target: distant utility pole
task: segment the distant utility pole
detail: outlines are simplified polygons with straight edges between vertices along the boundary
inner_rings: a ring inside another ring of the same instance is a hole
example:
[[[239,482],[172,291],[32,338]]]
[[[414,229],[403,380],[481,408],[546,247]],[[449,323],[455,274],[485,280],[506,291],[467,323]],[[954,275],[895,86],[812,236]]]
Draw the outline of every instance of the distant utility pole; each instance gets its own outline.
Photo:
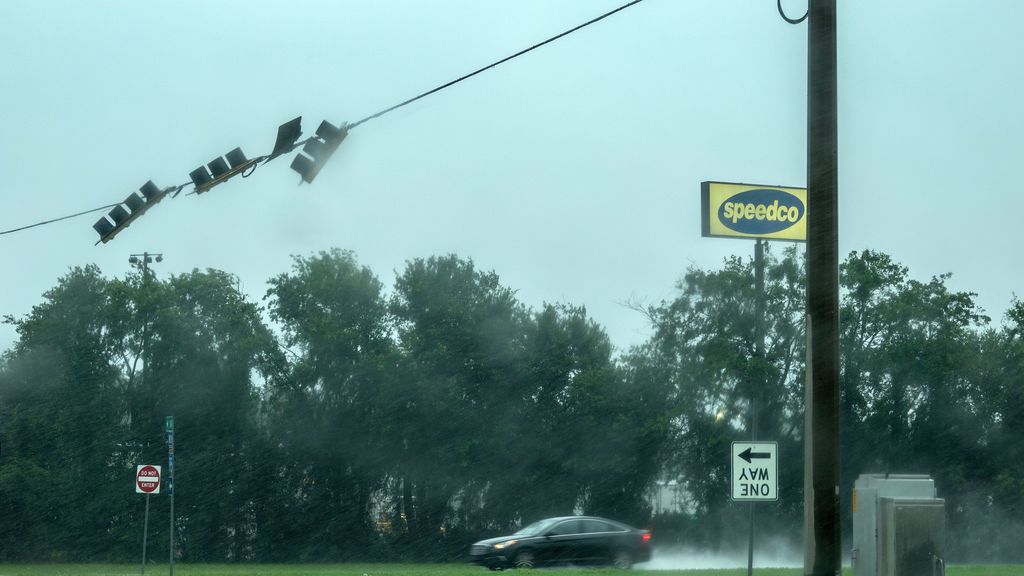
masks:
[[[129,258],[129,263],[134,267],[142,271],[142,282],[145,286],[150,279],[149,264],[154,262],[158,263],[162,262],[163,258],[162,254],[153,254],[146,252],[140,254],[132,254]],[[144,369],[148,369],[149,362],[148,353],[148,333],[149,319],[145,319],[142,325],[142,357],[144,364]]]
[[[170,500],[169,555],[169,575],[173,576],[174,550],[174,499],[173,495],[174,457],[173,416],[168,416],[166,420],[167,445],[168,449],[168,464],[167,469],[168,473],[166,482],[168,495]],[[162,254],[144,252],[144,253],[130,255],[129,262],[132,266],[141,270],[143,274],[143,283],[149,282],[149,264],[162,262],[163,258]],[[144,322],[142,329],[142,353],[144,360],[144,369],[148,369],[149,364],[148,353],[148,322]],[[147,529],[148,527],[148,496],[147,498]],[[145,555],[144,554],[143,567],[144,572]]]
[[[813,556],[805,560],[805,573],[815,576],[835,576],[841,574],[841,532],[839,498],[840,445],[839,440],[840,392],[839,383],[838,242],[838,179],[836,19],[836,0],[808,0],[808,53],[807,130],[808,210],[807,265],[808,399],[810,462],[804,462],[812,468],[809,487],[805,483],[805,490],[810,492],[812,509],[808,519],[812,526],[808,537],[813,540]]]
[[[149,264],[154,262],[158,263],[162,262],[163,258],[162,254],[151,254],[147,252],[140,254],[132,254],[129,258],[129,263],[133,266],[142,270],[144,275],[148,274],[149,268]]]

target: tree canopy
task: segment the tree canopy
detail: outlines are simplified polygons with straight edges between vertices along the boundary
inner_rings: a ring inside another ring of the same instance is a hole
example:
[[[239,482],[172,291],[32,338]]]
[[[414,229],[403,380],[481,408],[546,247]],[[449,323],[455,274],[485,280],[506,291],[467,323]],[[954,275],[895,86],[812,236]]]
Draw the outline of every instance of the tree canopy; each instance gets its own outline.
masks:
[[[356,559],[462,559],[468,543],[549,516],[576,513],[604,515],[654,530],[659,542],[719,547],[742,540],[746,508],[728,500],[729,443],[752,438],[755,409],[758,438],[779,442],[781,499],[758,513],[762,529],[800,539],[802,518],[805,278],[801,252],[792,247],[766,256],[763,333],[758,328],[753,262],[729,257],[718,270],[686,270],[672,299],[642,307],[653,329],[647,343],[618,350],[601,325],[571,301],[527,307],[500,277],[455,254],[412,259],[388,287],[350,251],[331,250],[294,258],[291,269],[271,278],[263,301],[246,299],[229,272],[208,269],[160,279],[149,269],[110,279],[93,266],[71,269],[24,318],[7,317],[19,339],[0,359],[0,561],[133,560],[140,545],[144,501],[132,488],[136,464],[166,464],[165,417],[173,414],[176,423],[175,534],[180,559],[192,561],[318,561]],[[866,472],[926,473],[934,477],[947,505],[952,558],[1018,560],[1024,499],[1024,303],[1012,301],[1004,323],[993,325],[969,293],[950,289],[948,274],[921,281],[886,254],[867,250],[850,254],[841,265],[842,479],[845,499],[856,475]],[[652,490],[673,480],[678,489],[673,507],[656,509]],[[151,500],[153,518],[167,518],[169,501],[163,493]],[[167,522],[150,522],[151,539],[167,542]]]

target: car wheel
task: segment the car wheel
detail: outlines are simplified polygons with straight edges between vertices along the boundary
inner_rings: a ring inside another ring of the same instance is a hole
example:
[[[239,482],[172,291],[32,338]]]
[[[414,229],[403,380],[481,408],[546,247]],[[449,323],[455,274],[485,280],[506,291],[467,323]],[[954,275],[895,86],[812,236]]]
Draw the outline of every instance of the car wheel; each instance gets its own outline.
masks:
[[[527,569],[531,569],[535,567],[535,558],[532,552],[528,551],[521,551],[514,557],[514,563],[516,568]]]
[[[612,563],[615,568],[624,569],[629,569],[632,565],[632,556],[628,550],[620,549],[615,552],[612,558]]]

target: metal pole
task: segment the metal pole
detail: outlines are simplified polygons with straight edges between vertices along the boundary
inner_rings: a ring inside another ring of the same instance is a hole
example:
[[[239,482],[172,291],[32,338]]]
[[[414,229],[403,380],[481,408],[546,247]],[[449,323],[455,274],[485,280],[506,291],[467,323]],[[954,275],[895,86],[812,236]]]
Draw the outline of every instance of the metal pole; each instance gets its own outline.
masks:
[[[166,424],[168,443],[168,481],[167,485],[170,502],[169,550],[169,575],[173,576],[174,570],[174,439],[173,416],[168,416],[166,420]]]
[[[839,496],[839,403],[838,224],[838,175],[836,44],[836,0],[809,0],[808,33],[808,276],[807,299],[808,329],[811,335],[808,367],[812,389],[812,404],[805,409],[812,410],[812,467],[814,555],[813,576],[834,576],[841,572],[841,534]]]
[[[169,538],[169,572],[170,576],[173,576],[174,570],[174,503],[173,492],[169,491],[170,497],[170,515]]]
[[[753,572],[753,557],[754,543],[755,521],[755,502],[749,502],[749,531],[748,554],[748,568],[747,572],[748,576],[752,576]]]
[[[755,275],[755,337],[754,341],[755,373],[755,389],[752,393],[752,440],[756,441],[758,437],[759,411],[763,403],[764,389],[767,384],[764,380],[765,373],[764,364],[765,317],[766,313],[764,278],[765,270],[764,252],[766,240],[758,238],[755,245],[754,269]]]
[[[144,533],[142,547],[142,562],[140,574],[144,576],[145,571],[148,535],[148,524],[150,504],[150,494],[146,493],[146,501],[144,519]]]
[[[755,285],[755,335],[754,344],[755,372],[756,380],[750,393],[751,411],[751,440],[755,442],[758,438],[759,397],[763,394],[764,386],[762,364],[764,353],[765,310],[764,293],[764,239],[758,238],[755,244],[754,263]],[[755,502],[750,502],[749,521],[748,564],[747,576],[753,576],[753,555],[755,536]]]

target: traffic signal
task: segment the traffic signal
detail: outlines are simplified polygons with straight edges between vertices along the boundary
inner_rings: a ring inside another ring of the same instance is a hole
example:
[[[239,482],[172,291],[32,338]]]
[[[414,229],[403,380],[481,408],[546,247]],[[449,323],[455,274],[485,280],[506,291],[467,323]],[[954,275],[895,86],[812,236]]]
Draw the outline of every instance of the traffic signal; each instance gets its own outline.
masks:
[[[316,137],[309,139],[303,147],[303,153],[297,154],[290,167],[300,174],[304,182],[311,183],[327,161],[345,138],[348,132],[347,124],[339,128],[324,120],[316,131]]]
[[[195,193],[200,194],[242,172],[256,164],[257,160],[248,160],[240,148],[235,148],[222,157],[217,157],[205,166],[201,166],[189,173],[195,187]]]
[[[162,200],[174,188],[160,189],[151,181],[147,181],[137,192],[133,192],[120,204],[113,207],[108,214],[100,218],[93,226],[94,230],[100,235],[100,239],[97,243],[101,242],[105,243],[112,239],[121,231],[127,227],[153,205]]]

